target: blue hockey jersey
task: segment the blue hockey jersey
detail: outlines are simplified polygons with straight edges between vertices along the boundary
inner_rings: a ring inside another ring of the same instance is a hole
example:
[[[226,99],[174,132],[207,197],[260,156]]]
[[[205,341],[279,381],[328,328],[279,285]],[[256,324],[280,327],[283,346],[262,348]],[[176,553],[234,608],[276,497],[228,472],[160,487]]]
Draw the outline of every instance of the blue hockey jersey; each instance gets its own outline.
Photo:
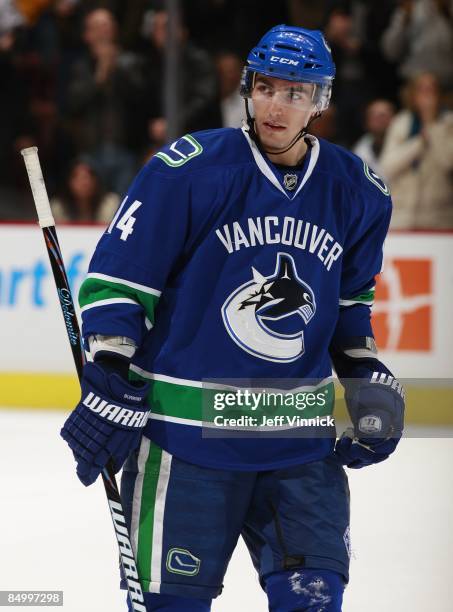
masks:
[[[383,243],[390,223],[391,201],[386,185],[366,164],[343,148],[307,135],[309,147],[301,168],[284,168],[273,165],[251,140],[246,128],[213,130],[186,135],[156,154],[138,175],[96,249],[80,293],[84,339],[94,334],[125,336],[134,340],[139,347],[131,362],[131,377],[151,380],[151,417],[144,434],[169,452],[189,462],[225,469],[266,470],[319,459],[333,451],[333,437],[271,436],[263,432],[241,436],[204,435],[213,428],[203,406],[203,392],[219,388],[224,379],[288,380],[289,390],[306,389],[331,393],[331,362],[328,349],[334,335],[371,335],[369,309],[373,300],[375,275],[381,271]],[[331,412],[333,403],[326,402],[324,411]]]

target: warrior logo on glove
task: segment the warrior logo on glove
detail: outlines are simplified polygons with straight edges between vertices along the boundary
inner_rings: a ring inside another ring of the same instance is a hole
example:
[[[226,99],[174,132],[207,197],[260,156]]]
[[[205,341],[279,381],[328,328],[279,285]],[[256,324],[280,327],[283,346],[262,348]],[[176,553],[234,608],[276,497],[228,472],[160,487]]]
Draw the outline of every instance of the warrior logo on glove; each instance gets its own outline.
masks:
[[[400,382],[391,375],[383,372],[374,371],[370,380],[370,383],[374,383],[379,384],[386,385],[390,387],[394,390],[401,395],[402,399],[405,400],[405,393],[404,388]]]
[[[105,400],[103,400],[92,392],[89,392],[82,404],[100,416],[114,423],[123,425],[129,427],[143,428],[146,423],[149,415],[149,411],[134,411],[115,404],[109,403]],[[141,401],[142,398],[134,396],[124,395],[129,399],[133,398]]]

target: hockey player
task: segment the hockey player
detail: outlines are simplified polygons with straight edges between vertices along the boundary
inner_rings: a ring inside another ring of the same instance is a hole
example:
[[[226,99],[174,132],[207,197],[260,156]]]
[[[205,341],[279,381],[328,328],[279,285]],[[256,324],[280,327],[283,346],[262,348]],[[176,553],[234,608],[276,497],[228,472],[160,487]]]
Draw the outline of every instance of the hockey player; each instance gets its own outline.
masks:
[[[187,135],[158,152],[138,175],[96,249],[80,293],[84,336],[94,362],[85,365],[81,400],[61,430],[75,456],[78,476],[86,486],[95,481],[110,455],[118,471],[129,454],[122,476],[122,492],[148,610],[198,612],[211,610],[211,600],[221,592],[224,573],[239,536],[244,537],[272,611],[339,612],[349,567],[349,492],[343,464],[356,469],[384,460],[393,452],[403,432],[403,389],[377,357],[370,320],[375,278],[381,269],[383,244],[391,214],[391,195],[382,180],[355,155],[307,133],[310,123],[328,107],[335,70],[328,45],[320,32],[279,25],[267,33],[249,55],[241,84],[249,121],[242,129],[220,129]],[[309,387],[321,400],[315,408],[304,407],[304,415],[330,415],[332,362],[344,386],[355,434],[341,436],[301,435],[302,426],[280,435],[265,426],[242,435],[213,435],[215,412],[204,409],[203,398],[222,387],[222,379],[282,379],[291,393]],[[150,408],[147,424],[142,413]]]

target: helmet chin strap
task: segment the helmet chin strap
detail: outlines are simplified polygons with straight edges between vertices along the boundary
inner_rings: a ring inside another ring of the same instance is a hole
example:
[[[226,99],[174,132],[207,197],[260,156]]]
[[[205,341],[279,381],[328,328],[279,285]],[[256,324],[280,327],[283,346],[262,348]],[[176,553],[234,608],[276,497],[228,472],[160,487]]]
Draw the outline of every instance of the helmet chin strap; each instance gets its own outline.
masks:
[[[252,140],[253,140],[260,150],[267,154],[276,155],[280,155],[285,153],[291,149],[297,142],[307,134],[307,129],[313,121],[319,117],[321,113],[318,113],[312,116],[305,127],[300,130],[285,149],[273,150],[264,148],[255,129],[255,119],[251,116],[247,98],[245,98],[245,107],[247,119],[247,123],[249,128],[249,134]]]

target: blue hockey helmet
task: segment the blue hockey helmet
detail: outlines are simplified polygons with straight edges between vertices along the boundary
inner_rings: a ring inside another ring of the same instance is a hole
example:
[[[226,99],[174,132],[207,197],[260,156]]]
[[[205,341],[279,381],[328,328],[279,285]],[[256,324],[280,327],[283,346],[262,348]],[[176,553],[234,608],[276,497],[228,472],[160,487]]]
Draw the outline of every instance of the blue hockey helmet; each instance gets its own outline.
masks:
[[[314,83],[316,85],[313,103],[316,111],[321,112],[328,108],[331,95],[332,84],[335,74],[335,65],[332,59],[330,48],[321,31],[305,29],[293,26],[280,25],[273,28],[262,37],[257,46],[252,49],[248,56],[246,65],[243,72],[240,93],[245,98],[251,98],[255,74],[298,82]]]

